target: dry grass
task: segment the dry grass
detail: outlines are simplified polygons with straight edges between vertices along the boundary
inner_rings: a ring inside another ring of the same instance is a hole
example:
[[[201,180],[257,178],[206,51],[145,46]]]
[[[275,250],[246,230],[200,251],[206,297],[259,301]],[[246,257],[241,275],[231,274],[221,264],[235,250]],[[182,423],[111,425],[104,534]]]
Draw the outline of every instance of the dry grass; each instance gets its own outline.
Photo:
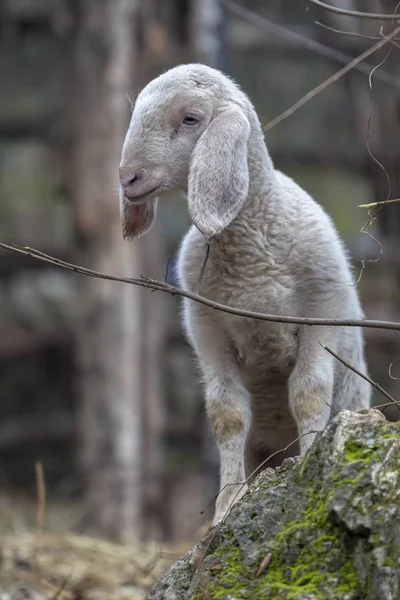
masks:
[[[43,531],[37,532],[37,506],[34,501],[9,497],[0,497],[0,600],[142,600],[152,586],[172,563],[193,545],[191,541],[174,545],[151,543],[147,544],[141,543],[122,544],[73,533],[78,507],[61,505],[47,505]]]
[[[76,534],[44,534],[41,538],[41,546],[37,548],[37,537],[34,533],[8,534],[0,537],[0,599],[14,598],[18,589],[25,588],[25,595],[20,591],[18,597],[34,598],[33,590],[37,590],[41,597],[50,599],[61,598],[72,600],[102,600],[143,599],[146,593],[172,562],[189,548],[187,544],[176,547],[169,547],[152,544],[137,544],[125,545]]]

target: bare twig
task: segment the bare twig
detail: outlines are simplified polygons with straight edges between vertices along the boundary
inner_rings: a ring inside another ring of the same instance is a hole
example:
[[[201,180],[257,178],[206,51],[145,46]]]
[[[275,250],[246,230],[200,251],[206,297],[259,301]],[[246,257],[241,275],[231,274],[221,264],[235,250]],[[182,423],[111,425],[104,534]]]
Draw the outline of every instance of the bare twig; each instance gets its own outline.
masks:
[[[45,580],[41,573],[38,557],[39,552],[42,547],[44,520],[46,505],[46,491],[43,466],[40,461],[36,461],[35,464],[36,488],[37,498],[36,523],[35,540],[33,559],[33,570],[36,578],[40,581]]]
[[[391,406],[393,406],[393,403],[391,402],[388,402],[380,404],[371,406],[371,409],[385,409]],[[384,412],[384,410],[380,411],[383,412]]]
[[[196,293],[198,294],[200,293],[201,285],[204,274],[208,260],[210,251],[210,245],[207,241],[206,248],[206,250],[204,259],[200,272],[198,280],[196,287]]]
[[[390,363],[388,371],[389,377],[395,381],[400,381],[400,377],[397,377],[392,374],[392,370],[394,365],[398,362],[400,361],[400,356]]]
[[[345,9],[330,5],[320,0],[307,0],[310,2],[324,9],[334,13],[352,17],[376,20],[384,20],[393,21],[393,14],[372,13],[356,11]],[[395,20],[400,19],[399,15]]]
[[[274,35],[283,39],[290,43],[304,48],[322,57],[340,64],[347,64],[352,60],[352,56],[334,48],[325,45],[318,41],[295,32],[274,22],[239,5],[231,0],[223,0],[223,3],[230,13],[238,17],[269,35]],[[400,88],[400,81],[388,73],[384,72],[380,72],[377,76],[381,81],[396,88]],[[354,69],[366,75],[370,73],[372,66],[367,64],[360,63],[355,66]],[[381,37],[372,38],[380,41]]]
[[[369,209],[379,206],[382,206],[387,204],[396,203],[400,202],[400,198],[395,198],[397,199],[393,199],[381,201],[358,205],[358,208],[362,208]]]
[[[381,39],[382,35],[380,36],[372,36],[364,34],[359,33],[355,31],[341,30],[321,22],[317,19],[315,17],[312,11],[308,7],[308,11],[311,15],[314,21],[314,24],[318,26],[336,34],[357,37],[364,39],[373,40],[377,40]]]
[[[263,129],[264,131],[268,131],[278,124],[294,114],[296,111],[313,98],[332,84],[337,81],[351,70],[358,64],[366,58],[382,48],[398,34],[400,33],[400,25],[390,33],[390,34],[354,59],[344,67],[331,76],[308,93],[289,108],[267,124]]]
[[[400,361],[400,356],[390,363],[388,371],[389,377],[395,381],[400,381],[400,377],[397,377],[392,374],[392,370],[394,365],[398,362]],[[393,331],[394,335],[398,338],[400,337],[397,332]]]
[[[37,502],[36,525],[36,551],[41,548],[42,541],[44,521],[45,512],[46,504],[46,492],[43,467],[42,462],[38,461],[35,464],[36,483],[37,491]]]
[[[357,319],[346,319],[295,317],[269,314],[231,307],[179,288],[170,284],[143,276],[139,278],[128,278],[109,275],[66,262],[29,247],[23,247],[15,244],[11,245],[0,242],[0,246],[4,249],[22,254],[79,274],[85,275],[90,277],[136,285],[157,291],[180,296],[222,312],[239,316],[263,321],[311,326],[335,326],[368,328],[400,331],[400,322],[395,322],[379,320]]]
[[[68,577],[65,577],[58,589],[55,592],[51,599],[52,600],[57,600],[62,596],[64,595],[64,592],[67,585],[71,578],[71,576],[66,576]]]
[[[377,207],[376,211],[372,214],[370,209],[368,209],[368,221],[363,226],[360,231],[361,234],[365,234],[372,238],[379,247],[379,254],[376,259],[368,260],[363,259],[361,262],[361,267],[358,279],[357,278],[356,286],[360,281],[366,267],[366,263],[377,263],[381,258],[383,251],[382,245],[374,235],[368,230],[376,219],[377,215],[382,209],[385,203],[389,200],[391,193],[391,183],[389,175],[385,167],[372,152],[370,144],[370,135],[372,114],[372,107],[371,109],[368,120],[367,131],[367,136],[366,143],[368,154],[383,172],[387,182],[387,193],[385,201]],[[393,42],[390,43],[389,49],[380,63],[373,68],[368,79],[370,92],[370,96],[371,108],[372,106],[373,98],[373,93],[372,78],[374,74],[388,59],[392,51]],[[400,5],[399,1],[392,16],[392,25]]]
[[[321,345],[322,347],[346,367],[358,375],[366,381],[371,385],[378,391],[394,404],[400,409],[400,402],[395,399],[385,390],[376,382],[375,382],[369,377],[351,365],[339,356],[332,350],[328,347],[322,344]]]

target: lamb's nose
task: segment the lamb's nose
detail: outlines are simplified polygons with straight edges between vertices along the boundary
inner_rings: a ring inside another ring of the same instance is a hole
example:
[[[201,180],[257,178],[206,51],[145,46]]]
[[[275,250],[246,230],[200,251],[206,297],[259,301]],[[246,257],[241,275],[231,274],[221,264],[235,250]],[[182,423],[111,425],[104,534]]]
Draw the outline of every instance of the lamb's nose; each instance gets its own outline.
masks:
[[[120,183],[122,187],[126,188],[132,185],[138,177],[137,173],[133,172],[132,170],[128,172],[124,169],[120,168],[119,171]]]

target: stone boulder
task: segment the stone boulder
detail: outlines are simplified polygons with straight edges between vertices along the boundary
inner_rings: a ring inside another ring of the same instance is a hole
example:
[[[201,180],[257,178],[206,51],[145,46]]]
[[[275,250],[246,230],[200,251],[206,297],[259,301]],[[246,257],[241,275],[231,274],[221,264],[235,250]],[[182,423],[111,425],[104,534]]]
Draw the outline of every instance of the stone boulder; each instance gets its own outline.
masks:
[[[148,600],[361,600],[400,600],[400,424],[388,422],[379,411],[372,409],[358,412],[343,411],[334,418],[303,459],[288,459],[277,470],[267,469],[259,475],[250,489],[221,525],[212,530],[206,538],[172,566],[147,596]]]

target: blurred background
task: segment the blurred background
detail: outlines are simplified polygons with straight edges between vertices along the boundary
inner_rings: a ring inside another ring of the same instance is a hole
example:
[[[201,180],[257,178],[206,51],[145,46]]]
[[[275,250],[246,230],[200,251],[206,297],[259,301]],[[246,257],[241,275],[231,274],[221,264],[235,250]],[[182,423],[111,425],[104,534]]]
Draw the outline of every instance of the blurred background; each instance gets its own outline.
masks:
[[[143,240],[129,244],[122,240],[117,195],[119,157],[131,110],[129,101],[150,79],[175,64],[196,60],[218,67],[235,78],[253,101],[264,125],[375,42],[390,30],[391,23],[343,16],[303,1],[213,0],[0,0],[0,242],[31,246],[58,258],[117,276],[146,275],[176,283],[174,265],[177,249],[189,222],[185,203],[178,197],[162,198],[156,227]],[[209,520],[218,483],[218,456],[206,420],[194,358],[182,335],[179,298],[119,283],[88,278],[0,248],[0,533],[26,531],[34,524],[37,507],[38,460],[42,466],[46,496],[45,528],[95,534],[110,539],[152,539],[175,542],[193,539],[200,526]],[[368,231],[380,242],[360,231],[369,216],[357,205],[400,197],[400,41],[384,47],[267,133],[267,142],[275,164],[313,194],[333,218],[350,251],[357,277],[363,260],[367,260],[359,286],[367,317],[400,321],[400,204],[385,205]],[[370,375],[395,397],[400,397],[400,361],[392,363],[400,354],[400,341],[393,332],[368,329],[366,335]],[[346,9],[390,13],[395,11],[397,0],[336,0],[335,5]],[[390,406],[385,415],[397,420],[399,411]],[[372,75],[372,93],[367,75],[387,57]],[[386,401],[376,393],[374,403]]]

